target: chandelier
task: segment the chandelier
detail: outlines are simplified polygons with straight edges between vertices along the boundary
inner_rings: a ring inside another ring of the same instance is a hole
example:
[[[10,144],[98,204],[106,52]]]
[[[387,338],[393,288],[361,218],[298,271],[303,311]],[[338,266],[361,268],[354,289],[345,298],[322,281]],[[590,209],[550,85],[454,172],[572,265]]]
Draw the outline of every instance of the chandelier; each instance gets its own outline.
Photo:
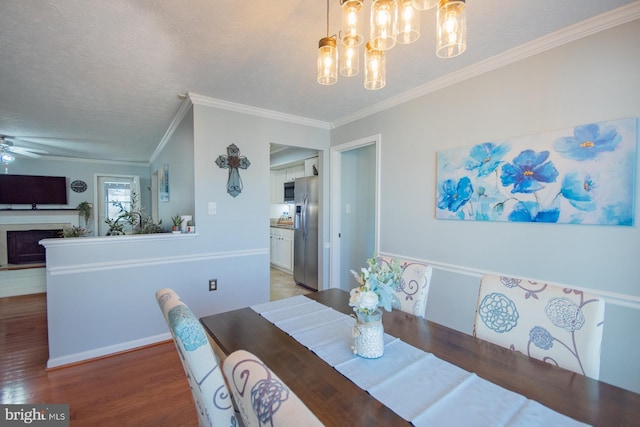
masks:
[[[372,0],[370,11],[368,40],[365,45],[364,58],[364,85],[366,89],[374,90],[383,88],[386,84],[386,69],[385,52],[398,44],[411,44],[420,37],[420,12],[437,7],[436,18],[436,56],[443,58],[451,58],[462,54],[466,48],[466,0]],[[334,85],[338,79],[338,68],[341,76],[350,77],[359,75],[360,46],[364,44],[365,38],[361,24],[364,0],[339,0],[342,10],[342,23],[339,44],[336,35],[329,36],[329,0],[327,0],[327,36],[320,39],[317,60],[317,80],[320,85]]]

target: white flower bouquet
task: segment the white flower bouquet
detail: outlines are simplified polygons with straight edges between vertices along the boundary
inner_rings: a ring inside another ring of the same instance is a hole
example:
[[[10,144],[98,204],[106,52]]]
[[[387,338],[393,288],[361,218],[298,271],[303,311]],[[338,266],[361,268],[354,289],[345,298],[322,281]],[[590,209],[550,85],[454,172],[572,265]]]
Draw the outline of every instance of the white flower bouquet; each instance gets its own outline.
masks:
[[[383,262],[380,258],[373,256],[367,260],[367,268],[362,268],[359,274],[352,270],[351,272],[361,286],[351,289],[350,295],[349,306],[352,306],[355,312],[366,315],[371,315],[381,307],[387,311],[391,311],[393,302],[396,297],[392,292],[400,286],[402,273],[402,269],[398,261],[395,258],[388,262]]]

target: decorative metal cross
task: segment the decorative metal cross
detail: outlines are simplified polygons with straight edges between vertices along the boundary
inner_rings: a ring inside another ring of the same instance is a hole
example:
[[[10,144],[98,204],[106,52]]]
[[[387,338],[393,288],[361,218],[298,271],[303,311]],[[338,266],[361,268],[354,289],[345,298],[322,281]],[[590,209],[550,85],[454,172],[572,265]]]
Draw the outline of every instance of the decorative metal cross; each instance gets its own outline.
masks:
[[[242,182],[239,173],[239,168],[246,169],[250,166],[250,161],[244,156],[239,156],[239,148],[234,144],[232,144],[227,147],[227,155],[221,155],[214,161],[220,168],[229,169],[227,188],[227,191],[233,198],[240,194],[243,188]]]

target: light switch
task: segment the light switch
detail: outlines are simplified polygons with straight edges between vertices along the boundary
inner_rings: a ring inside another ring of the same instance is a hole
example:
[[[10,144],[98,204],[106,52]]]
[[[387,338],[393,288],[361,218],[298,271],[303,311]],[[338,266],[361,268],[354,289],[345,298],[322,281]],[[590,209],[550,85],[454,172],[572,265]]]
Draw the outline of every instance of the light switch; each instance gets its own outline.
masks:
[[[208,205],[208,214],[211,215],[215,215],[216,213],[216,203],[214,202],[209,202]]]
[[[345,208],[346,214],[350,214],[351,212],[351,204],[347,203],[345,206]]]

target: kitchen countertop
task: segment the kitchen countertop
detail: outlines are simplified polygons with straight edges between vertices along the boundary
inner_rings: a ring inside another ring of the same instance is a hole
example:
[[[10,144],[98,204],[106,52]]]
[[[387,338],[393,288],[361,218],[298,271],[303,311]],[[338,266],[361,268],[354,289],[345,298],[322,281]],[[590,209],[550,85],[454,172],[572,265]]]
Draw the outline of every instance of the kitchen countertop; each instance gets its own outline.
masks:
[[[291,229],[293,230],[293,224],[271,223],[273,224],[269,225],[274,228]]]

